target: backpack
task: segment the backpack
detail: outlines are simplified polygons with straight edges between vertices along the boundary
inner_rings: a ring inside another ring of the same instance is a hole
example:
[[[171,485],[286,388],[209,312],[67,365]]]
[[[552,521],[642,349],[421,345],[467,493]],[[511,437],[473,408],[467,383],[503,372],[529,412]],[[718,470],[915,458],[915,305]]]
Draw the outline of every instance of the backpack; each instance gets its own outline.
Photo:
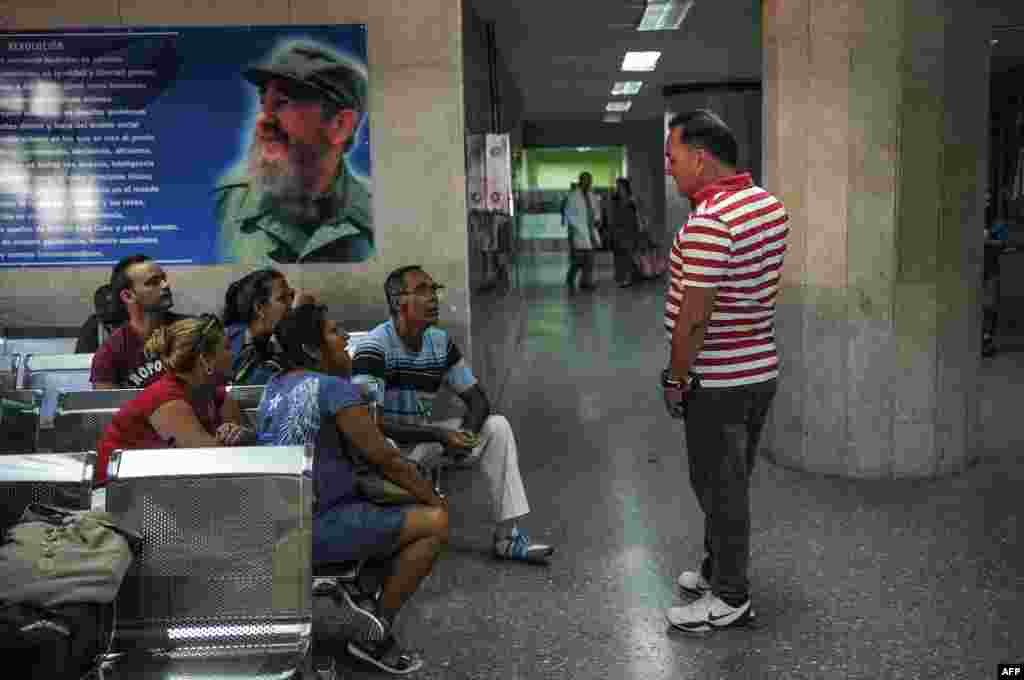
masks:
[[[20,520],[6,531],[0,550],[0,648],[16,667],[29,670],[28,678],[61,680],[81,677],[109,646],[114,617],[114,600],[133,558],[132,549],[138,542],[138,537],[115,526],[107,512],[73,510],[33,503],[26,508]]]

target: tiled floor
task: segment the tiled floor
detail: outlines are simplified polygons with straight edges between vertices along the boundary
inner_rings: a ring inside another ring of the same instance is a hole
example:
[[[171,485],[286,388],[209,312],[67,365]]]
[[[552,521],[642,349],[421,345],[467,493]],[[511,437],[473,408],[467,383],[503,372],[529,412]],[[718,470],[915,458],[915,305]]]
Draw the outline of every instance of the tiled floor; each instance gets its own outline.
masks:
[[[994,679],[998,662],[1024,661],[1024,555],[1019,541],[1024,469],[1024,433],[1016,426],[1024,374],[1024,352],[1003,353],[984,364],[981,402],[986,424],[980,464],[961,476],[935,481],[856,481],[815,476],[759,462],[752,483],[753,540],[751,573],[757,626],[694,639],[667,630],[663,611],[679,598],[672,587],[677,573],[700,559],[702,517],[688,486],[680,424],[665,416],[655,380],[667,354],[659,326],[664,283],[617,289],[605,267],[600,290],[569,298],[561,284],[565,266],[559,257],[536,257],[520,268],[518,284],[527,298],[524,340],[510,366],[499,406],[515,427],[532,512],[525,524],[535,538],[559,546],[552,565],[541,567],[496,562],[489,554],[488,504],[470,471],[451,474],[452,543],[429,579],[401,615],[398,636],[425,655],[427,666],[413,677],[465,679],[665,679],[704,678]],[[346,670],[355,678],[382,677],[358,662],[345,660]],[[511,331],[492,321],[486,331],[501,339]]]

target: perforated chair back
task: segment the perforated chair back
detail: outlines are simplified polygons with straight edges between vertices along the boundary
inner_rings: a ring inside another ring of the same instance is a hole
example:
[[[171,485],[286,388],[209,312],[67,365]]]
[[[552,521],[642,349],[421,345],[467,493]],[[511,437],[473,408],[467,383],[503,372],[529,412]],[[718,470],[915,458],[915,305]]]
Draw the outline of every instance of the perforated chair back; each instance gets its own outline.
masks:
[[[51,428],[56,407],[57,396],[60,392],[90,390],[91,386],[89,379],[93,354],[57,354],[49,355],[39,354],[26,356],[21,371],[19,387],[23,389],[40,389],[45,393],[40,412],[40,428],[45,429]]]
[[[95,448],[106,426],[123,405],[140,394],[142,389],[118,389],[116,390],[94,390],[62,392],[58,394],[53,422],[52,445],[55,451],[71,451]]]
[[[90,505],[91,483],[96,456],[93,452],[48,454],[16,454],[0,456],[0,531],[5,530],[20,518],[26,506],[32,503],[40,503],[74,509],[88,509]]]
[[[44,392],[36,390],[11,390],[9,391],[0,391],[0,454],[36,453],[39,428],[40,410]],[[95,446],[82,447],[89,450]]]
[[[149,668],[146,677],[180,677],[230,661],[280,676],[300,666],[309,646],[312,622],[311,538],[312,512],[311,450],[300,446],[116,451],[111,460],[108,484],[94,492],[93,506],[110,510],[119,524],[143,535],[142,549],[122,585],[118,600],[118,619],[113,652],[126,655],[113,666],[149,665],[156,656],[164,661],[158,674]]]

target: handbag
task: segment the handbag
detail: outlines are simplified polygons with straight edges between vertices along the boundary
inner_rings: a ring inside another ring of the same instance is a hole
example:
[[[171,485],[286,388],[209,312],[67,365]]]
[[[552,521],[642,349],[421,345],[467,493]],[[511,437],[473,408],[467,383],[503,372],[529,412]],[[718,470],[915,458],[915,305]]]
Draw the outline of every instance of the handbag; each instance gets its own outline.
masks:
[[[141,540],[137,535],[117,527],[109,513],[100,511],[79,511],[33,503],[26,508],[20,520],[6,532],[0,551],[0,601],[15,604],[26,604],[46,608],[69,604],[88,603],[106,604],[113,601],[132,562],[132,544]]]
[[[654,260],[653,251],[638,251],[633,254],[633,258],[637,268],[643,278],[653,278],[654,274]]]
[[[405,489],[371,469],[367,469],[356,472],[355,479],[356,490],[364,498],[374,503],[382,505],[398,505],[413,504],[417,502],[416,498]]]

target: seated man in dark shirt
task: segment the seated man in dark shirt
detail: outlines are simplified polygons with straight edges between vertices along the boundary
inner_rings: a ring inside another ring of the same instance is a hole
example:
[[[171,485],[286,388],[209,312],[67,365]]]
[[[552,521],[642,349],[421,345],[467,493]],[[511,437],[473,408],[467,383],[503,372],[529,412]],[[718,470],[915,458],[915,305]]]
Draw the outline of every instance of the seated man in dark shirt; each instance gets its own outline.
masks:
[[[128,317],[127,323],[112,334],[94,354],[90,379],[95,389],[144,388],[161,376],[164,368],[159,357],[147,355],[144,349],[145,340],[153,329],[173,322],[184,317],[168,312],[173,305],[173,298],[166,274],[160,265],[143,255],[135,255],[121,259],[114,268],[111,278],[112,293],[123,305]]]

